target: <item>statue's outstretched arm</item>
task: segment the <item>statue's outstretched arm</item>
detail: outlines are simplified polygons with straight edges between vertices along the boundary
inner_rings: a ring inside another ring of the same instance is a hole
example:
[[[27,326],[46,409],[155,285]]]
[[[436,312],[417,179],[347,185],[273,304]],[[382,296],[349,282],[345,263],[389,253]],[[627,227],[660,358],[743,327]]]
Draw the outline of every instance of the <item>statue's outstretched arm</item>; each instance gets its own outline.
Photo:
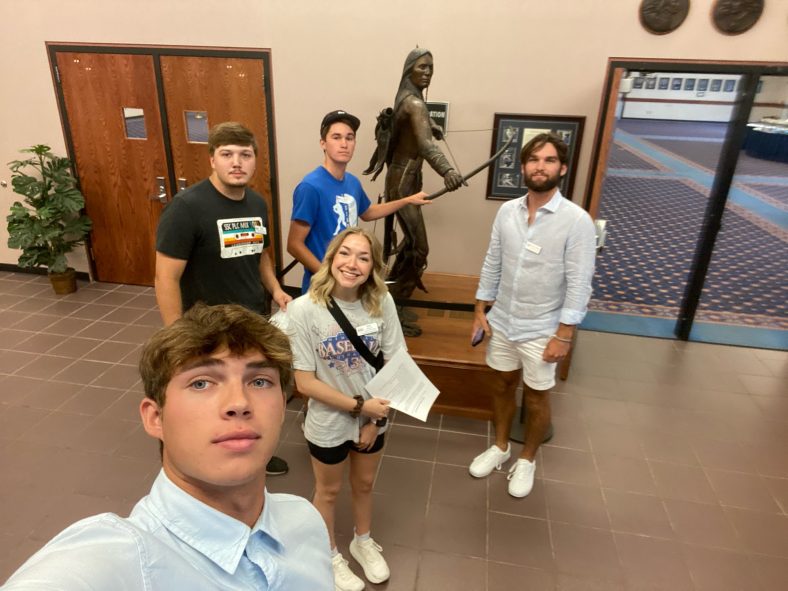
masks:
[[[455,190],[462,185],[462,177],[453,167],[433,139],[433,133],[432,122],[429,116],[427,108],[424,102],[416,97],[410,97],[404,102],[403,107],[409,119],[412,131],[417,143],[419,155],[440,175],[444,178],[444,183],[449,191]]]

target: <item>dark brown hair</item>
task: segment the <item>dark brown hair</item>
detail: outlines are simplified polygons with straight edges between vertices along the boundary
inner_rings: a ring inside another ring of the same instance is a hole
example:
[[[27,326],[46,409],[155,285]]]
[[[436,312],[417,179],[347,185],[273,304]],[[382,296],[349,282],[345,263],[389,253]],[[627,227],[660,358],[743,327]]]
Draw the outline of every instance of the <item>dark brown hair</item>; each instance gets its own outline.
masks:
[[[258,155],[258,146],[253,132],[239,122],[224,122],[216,125],[210,129],[208,139],[209,152],[212,156],[218,147],[228,145],[251,146],[255,154]]]
[[[354,122],[349,118],[345,117],[343,118],[338,118],[330,122],[329,124],[321,126],[320,132],[321,140],[325,141],[330,130],[334,124],[339,123],[343,123],[347,125],[352,129],[355,136],[356,130],[352,128],[354,127]]]
[[[520,156],[521,164],[525,164],[532,153],[542,148],[545,144],[550,143],[555,147],[560,162],[563,166],[568,164],[568,146],[556,133],[549,132],[547,133],[541,133],[535,136],[523,146]]]
[[[171,379],[184,364],[225,349],[236,355],[243,355],[252,351],[260,352],[279,372],[283,393],[291,378],[292,354],[287,336],[265,318],[239,305],[227,305],[209,306],[198,303],[172,324],[157,331],[144,345],[139,364],[145,395],[163,408],[165,401],[165,391]]]

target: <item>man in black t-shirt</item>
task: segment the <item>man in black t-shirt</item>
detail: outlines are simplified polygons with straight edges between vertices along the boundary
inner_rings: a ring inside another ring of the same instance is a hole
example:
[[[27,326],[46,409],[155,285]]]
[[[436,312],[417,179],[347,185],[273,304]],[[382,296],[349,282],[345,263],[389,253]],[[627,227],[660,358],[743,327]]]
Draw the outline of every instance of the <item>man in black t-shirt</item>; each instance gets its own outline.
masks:
[[[267,206],[261,195],[247,187],[256,169],[257,143],[251,131],[239,123],[227,122],[216,125],[210,130],[208,143],[212,172],[210,176],[175,196],[162,213],[157,232],[155,287],[156,298],[164,324],[169,326],[198,301],[211,305],[236,303],[262,314],[268,313],[265,289],[282,310],[292,298],[283,291],[276,277],[268,250],[270,242]],[[287,471],[287,464],[275,456],[268,465],[268,474],[281,474]]]

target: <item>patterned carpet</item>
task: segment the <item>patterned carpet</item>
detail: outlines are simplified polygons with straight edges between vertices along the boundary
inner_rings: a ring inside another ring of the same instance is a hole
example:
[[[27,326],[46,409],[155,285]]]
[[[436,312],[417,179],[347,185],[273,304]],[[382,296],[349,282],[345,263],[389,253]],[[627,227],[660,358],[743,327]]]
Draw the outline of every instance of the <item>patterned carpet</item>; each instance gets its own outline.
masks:
[[[781,203],[788,203],[788,184],[778,185],[774,185],[755,183],[748,184],[750,189],[761,193]]]
[[[725,124],[622,120],[618,126],[604,185],[599,217],[608,220],[608,239],[597,260],[594,294],[590,307],[591,311],[675,321],[685,289],[725,131]],[[695,324],[716,323],[732,329],[743,327],[774,331],[788,331],[788,222],[788,165],[751,158],[742,152],[701,300]],[[779,335],[778,341],[787,342],[786,333]],[[600,329],[598,315],[593,328]]]
[[[608,221],[608,234],[605,247],[598,256],[594,290],[594,303],[604,303],[603,308],[595,305],[594,309],[632,313],[638,311],[647,315],[668,318],[676,318],[689,273],[706,203],[706,196],[675,180],[650,179],[645,191],[643,179],[610,177],[606,178],[600,217]],[[645,265],[644,256],[649,256]]]
[[[667,121],[636,119],[621,119],[618,123],[618,128],[640,136],[654,135],[663,137],[670,136],[685,138],[707,138],[724,139],[728,124],[722,123],[680,121]]]
[[[618,170],[623,169],[646,170],[658,170],[655,165],[642,158],[635,153],[626,149],[625,147],[614,143],[609,154],[609,168]]]
[[[722,145],[722,141],[698,141],[667,139],[660,140],[652,138],[648,141],[683,158],[697,166],[703,167],[709,171],[714,171],[717,166]],[[754,158],[742,152],[737,163],[736,175],[780,176],[780,169],[783,169],[783,178],[788,165]]]

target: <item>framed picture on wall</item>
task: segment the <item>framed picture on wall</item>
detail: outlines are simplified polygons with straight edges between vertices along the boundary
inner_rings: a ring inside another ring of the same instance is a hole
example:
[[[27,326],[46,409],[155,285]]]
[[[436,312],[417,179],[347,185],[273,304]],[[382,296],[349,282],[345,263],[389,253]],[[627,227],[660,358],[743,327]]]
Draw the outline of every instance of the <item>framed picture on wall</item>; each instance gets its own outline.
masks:
[[[692,78],[686,78],[684,81],[684,90],[687,91],[693,91],[695,87],[696,79]]]
[[[658,86],[659,90],[667,90],[669,87],[670,83],[670,79],[666,77],[663,77],[659,78],[659,84]]]
[[[656,78],[650,77],[646,79],[645,84],[645,88],[651,90],[656,88]]]
[[[682,90],[682,79],[680,78],[673,78],[671,82],[671,90],[678,91]]]
[[[733,92],[735,88],[736,82],[736,81],[732,79],[729,79],[724,81],[724,92]]]
[[[722,84],[722,80],[720,79],[714,79],[711,81],[710,90],[712,92],[718,92],[721,90]]]
[[[556,134],[568,145],[567,170],[558,187],[565,197],[571,198],[576,172],[577,161],[582,139],[585,117],[575,116],[510,114],[496,113],[494,117],[491,156],[500,150],[512,138],[508,148],[502,154],[488,169],[487,192],[487,199],[505,200],[520,197],[526,192],[520,169],[520,153],[523,146],[535,136],[541,133],[552,132]]]
[[[708,90],[709,83],[709,79],[699,79],[698,81],[697,90],[700,92],[704,92]]]

